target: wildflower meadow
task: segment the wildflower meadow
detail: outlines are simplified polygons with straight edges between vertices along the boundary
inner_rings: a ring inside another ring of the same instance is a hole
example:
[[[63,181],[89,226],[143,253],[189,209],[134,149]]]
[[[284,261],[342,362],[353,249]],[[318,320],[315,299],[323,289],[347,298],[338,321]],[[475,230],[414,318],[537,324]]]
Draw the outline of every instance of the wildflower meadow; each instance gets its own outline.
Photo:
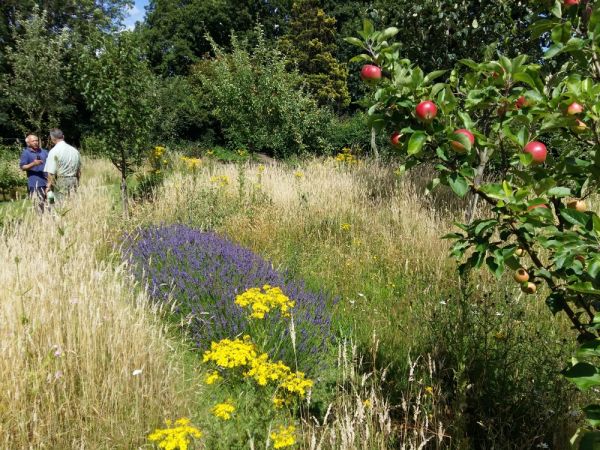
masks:
[[[600,100],[600,0],[477,2],[378,0],[370,2],[157,0],[0,2],[4,20],[0,35],[0,449],[269,450],[429,450],[596,449],[600,444]],[[44,180],[40,149],[53,146],[46,135],[57,126],[80,153],[82,164],[77,189],[51,203],[44,198],[65,175],[61,152],[49,149],[58,169],[30,196],[27,180]],[[20,165],[19,154],[40,154],[32,163]]]

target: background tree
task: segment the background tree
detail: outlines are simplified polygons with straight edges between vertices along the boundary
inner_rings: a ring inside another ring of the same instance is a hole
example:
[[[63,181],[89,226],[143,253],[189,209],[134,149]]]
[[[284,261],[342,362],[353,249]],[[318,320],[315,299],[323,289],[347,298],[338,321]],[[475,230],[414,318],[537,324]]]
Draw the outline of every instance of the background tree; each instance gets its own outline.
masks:
[[[302,74],[305,78],[308,90],[322,106],[331,106],[339,112],[349,106],[350,98],[346,81],[348,73],[346,66],[338,61],[334,56],[337,50],[336,39],[336,20],[332,17],[327,15],[323,9],[319,7],[319,0],[300,0],[293,3],[291,18],[286,35],[279,42],[280,48],[290,61]]]
[[[128,202],[127,179],[140,165],[148,145],[148,136],[154,112],[152,107],[155,88],[155,80],[144,57],[143,49],[136,35],[131,32],[123,32],[116,35],[106,35],[101,38],[99,46],[88,46],[87,51],[82,55],[80,71],[80,85],[88,106],[93,113],[94,121],[97,127],[97,134],[102,138],[104,155],[114,164],[121,174],[121,187],[124,215],[128,218]]]
[[[291,7],[291,0],[276,0],[267,2],[247,0],[242,1],[224,0],[216,0],[209,2],[202,0],[191,0],[184,2],[176,0],[151,0],[148,6],[146,21],[141,28],[148,48],[150,63],[156,72],[165,75],[188,74],[193,63],[199,61],[202,56],[211,52],[211,45],[205,36],[209,34],[219,46],[229,48],[231,32],[234,31],[239,38],[253,34],[257,22],[263,25],[264,35],[268,38],[281,35],[284,31],[285,18]]]
[[[302,77],[296,72],[286,71],[286,61],[280,51],[269,46],[259,33],[258,43],[250,48],[233,37],[232,42],[233,49],[230,53],[213,42],[215,58],[201,62],[194,69],[194,79],[207,98],[213,99],[209,106],[229,146],[237,150],[241,148],[257,152],[264,152],[280,157],[311,151],[315,153],[327,149],[327,138],[331,115],[328,110],[318,107],[314,99],[302,89]]]
[[[12,121],[15,127],[24,133],[34,132],[43,137],[48,129],[59,124],[60,118],[74,108],[64,102],[67,93],[66,80],[67,71],[64,61],[69,33],[65,30],[59,34],[51,34],[48,30],[47,16],[45,11],[41,13],[36,9],[29,19],[18,18],[13,30],[14,47],[9,47],[6,51],[6,59],[9,72],[2,77],[2,88],[6,103],[13,111]]]

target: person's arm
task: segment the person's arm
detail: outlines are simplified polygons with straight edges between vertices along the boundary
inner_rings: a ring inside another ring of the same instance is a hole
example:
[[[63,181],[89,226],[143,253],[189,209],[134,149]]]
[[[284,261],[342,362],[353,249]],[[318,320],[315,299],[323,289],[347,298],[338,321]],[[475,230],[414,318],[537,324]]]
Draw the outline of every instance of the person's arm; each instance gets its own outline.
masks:
[[[54,184],[55,178],[54,174],[48,173],[47,176],[46,189],[46,193],[53,190],[53,186]]]
[[[25,171],[29,170],[32,168],[41,164],[43,164],[43,161],[39,160],[33,160],[32,162],[28,162],[27,152],[28,151],[24,150],[21,155],[19,163],[20,168]]]

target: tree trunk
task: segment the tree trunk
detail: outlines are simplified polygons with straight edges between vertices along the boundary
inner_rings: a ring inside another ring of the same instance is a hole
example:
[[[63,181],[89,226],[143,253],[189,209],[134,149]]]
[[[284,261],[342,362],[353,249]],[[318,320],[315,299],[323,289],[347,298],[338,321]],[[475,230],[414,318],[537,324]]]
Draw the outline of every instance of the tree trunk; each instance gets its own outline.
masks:
[[[123,215],[126,220],[129,219],[128,195],[126,176],[122,176],[121,183],[121,193],[123,208]]]
[[[476,170],[474,181],[474,185],[478,187],[482,180],[485,168],[487,164],[489,157],[487,147],[480,154],[480,162]],[[469,225],[472,221],[476,212],[477,205],[480,195],[476,194],[471,197],[465,216],[465,220]]]
[[[371,130],[371,148],[376,161],[379,161],[380,158],[376,142],[376,131],[374,127],[372,127]]]

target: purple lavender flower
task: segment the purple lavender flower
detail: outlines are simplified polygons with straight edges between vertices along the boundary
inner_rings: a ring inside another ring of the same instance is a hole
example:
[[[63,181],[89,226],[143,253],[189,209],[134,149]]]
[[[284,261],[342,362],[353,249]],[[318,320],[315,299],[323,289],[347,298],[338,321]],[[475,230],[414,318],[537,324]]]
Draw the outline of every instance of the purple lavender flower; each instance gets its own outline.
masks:
[[[190,323],[189,330],[199,348],[208,348],[210,342],[239,335],[247,331],[248,325],[246,312],[233,302],[236,296],[252,287],[260,287],[266,284],[280,287],[287,296],[295,301],[294,318],[298,355],[303,367],[319,367],[323,353],[333,339],[329,306],[335,301],[322,292],[310,292],[302,281],[294,280],[286,273],[275,270],[272,264],[249,250],[233,243],[213,233],[200,231],[181,225],[142,228],[135,237],[127,236],[124,247],[124,255],[132,264],[135,274],[146,282],[154,301],[165,302],[172,296],[177,302],[177,314],[186,317]],[[292,354],[286,328],[273,356],[289,361]],[[271,315],[266,319],[272,321],[275,330],[279,317]]]

